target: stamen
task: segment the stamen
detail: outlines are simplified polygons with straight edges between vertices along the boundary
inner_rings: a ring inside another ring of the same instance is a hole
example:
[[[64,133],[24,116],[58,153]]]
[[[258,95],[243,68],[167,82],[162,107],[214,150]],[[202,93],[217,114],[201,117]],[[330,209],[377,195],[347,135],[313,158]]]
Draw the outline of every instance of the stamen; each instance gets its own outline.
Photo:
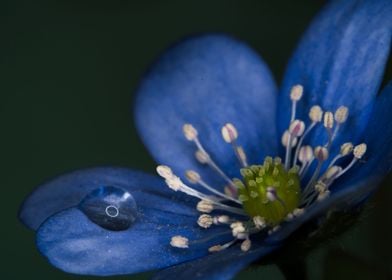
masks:
[[[294,208],[293,215],[296,217],[302,216],[305,212],[305,209],[301,208],[296,208],[295,210]]]
[[[159,165],[156,169],[158,174],[162,177],[166,179],[167,179],[173,176],[173,174],[171,168],[167,166],[163,165]]]
[[[292,101],[298,101],[302,98],[303,92],[303,86],[301,85],[297,85],[293,86],[290,93],[290,97]]]
[[[208,249],[210,253],[213,253],[221,251],[229,247],[234,244],[237,240],[238,239],[235,239],[223,245],[215,245],[211,247]]]
[[[346,143],[345,143],[341,146],[340,153],[343,156],[345,156],[349,154],[353,151],[353,144],[350,142]]]
[[[327,148],[319,146],[317,146],[314,150],[314,155],[316,159],[320,161],[324,161],[329,157],[329,153],[327,149]]]
[[[247,167],[248,166],[246,153],[245,153],[244,149],[240,146],[238,146],[236,150],[236,153],[240,162],[241,162],[243,167]]]
[[[230,217],[226,215],[222,215],[214,217],[214,224],[228,224],[232,222],[232,218],[231,220]]]
[[[305,129],[305,125],[303,121],[298,120],[294,120],[290,125],[289,130],[290,134],[294,137],[299,137],[303,134]]]
[[[224,125],[221,130],[222,136],[226,143],[231,143],[237,139],[238,137],[238,133],[236,129],[233,124],[229,123],[228,123]]]
[[[310,118],[312,122],[309,127],[308,127],[300,138],[298,142],[298,144],[296,148],[293,163],[293,165],[296,165],[299,154],[299,152],[302,146],[302,144],[305,138],[317,124],[317,123],[321,122],[323,114],[323,112],[320,106],[316,105],[315,105],[311,107],[309,114],[309,118]]]
[[[289,139],[290,138],[290,134],[288,130],[286,130],[282,136],[282,137],[281,141],[283,146],[287,148],[289,145],[289,140],[291,140],[291,148],[295,147],[297,143],[297,138]]]
[[[240,247],[241,249],[241,251],[245,252],[249,251],[249,250],[251,247],[251,242],[249,238],[245,239],[242,243]]]
[[[339,154],[335,156],[329,165],[329,167],[333,166],[337,161],[343,157],[344,157],[350,154],[353,150],[353,144],[350,142],[348,142],[341,145],[340,152]]]
[[[329,154],[327,148],[321,146],[317,146],[314,150],[314,155],[317,160],[318,160],[318,164],[315,171],[304,190],[303,195],[303,197],[307,197],[308,193],[312,191],[312,187],[316,181],[316,180],[319,175],[323,162],[328,158]]]
[[[299,154],[299,152],[302,146],[302,144],[305,138],[316,125],[317,124],[316,122],[312,122],[310,126],[308,127],[300,138],[297,146],[295,152],[293,161],[293,165],[295,165],[297,162]]]
[[[330,193],[330,192],[331,191],[327,190],[324,192],[319,193],[318,198],[317,196],[317,201],[322,201],[329,197]]]
[[[334,116],[332,112],[329,111],[324,113],[324,127],[328,129],[332,129],[334,124]]]
[[[188,170],[187,172],[186,170],[186,177],[188,180],[190,182],[194,184],[200,183],[199,182],[201,178],[200,175],[196,172],[192,170]]]
[[[200,201],[199,201],[197,205],[197,209],[199,212],[206,213],[210,213],[214,210],[214,206],[210,201],[202,200]]]
[[[286,147],[292,147],[292,143],[293,139],[297,139],[303,134],[305,129],[305,125],[303,121],[297,120],[293,120],[295,121],[292,121],[289,127],[289,133],[287,141],[288,141],[288,146]],[[287,170],[291,161],[291,148],[286,148],[285,165],[285,169]]]
[[[205,228],[209,228],[213,223],[213,219],[210,215],[204,214],[199,217],[197,222],[200,227]]]
[[[342,124],[347,120],[349,112],[348,108],[344,106],[340,106],[336,111],[334,117],[337,124],[335,128],[334,129],[332,136],[332,141],[334,140],[336,136],[341,125]]]
[[[217,190],[209,185],[204,181],[203,181],[198,173],[192,170],[188,170],[187,172],[186,170],[186,176],[189,181],[194,184],[198,184],[204,188],[220,197],[224,198],[224,199],[232,201],[239,204],[243,204],[240,201]]]
[[[238,192],[236,188],[235,188],[230,185],[224,187],[224,193],[228,196],[234,198],[236,198],[238,196]]]
[[[367,148],[367,145],[364,143],[361,144],[356,146],[353,151],[354,157],[357,159],[361,159],[366,152]]]
[[[346,121],[348,117],[348,108],[344,106],[340,106],[336,111],[334,116],[335,120],[338,124],[342,124],[342,123],[346,122]]]
[[[197,159],[198,160],[203,163],[207,164],[216,172],[227,182],[234,187],[236,187],[235,186],[232,181],[218,166],[211,158],[202,145],[198,138],[198,133],[196,129],[190,124],[185,124],[183,127],[183,131],[185,136],[187,140],[194,142],[198,150],[195,155]]]
[[[299,152],[299,160],[304,166],[304,164],[309,162],[313,160],[314,158],[313,150],[311,146],[307,145],[302,147],[301,148]]]
[[[179,191],[191,196],[198,198],[202,200],[208,201],[214,205],[214,209],[219,209],[234,213],[241,215],[247,215],[242,209],[225,205],[219,202],[204,194],[199,192],[196,190],[191,188],[183,183],[180,178],[174,175],[169,167],[161,165],[157,167],[158,174],[165,178],[166,183],[171,189],[175,191]]]
[[[259,229],[265,228],[267,225],[267,224],[264,218],[259,216],[255,216],[254,218],[253,216],[253,222],[256,228]]]
[[[179,235],[177,236],[173,236],[171,239],[170,245],[173,247],[187,249],[185,248],[189,248],[189,240],[185,237]]]
[[[313,105],[315,106],[312,106],[309,113],[309,117],[312,121],[313,123],[317,123],[321,122],[323,114],[323,111],[321,107],[317,105]]]
[[[291,151],[293,147],[297,144],[297,140],[298,138],[292,135],[288,129],[287,131],[285,131],[282,137],[282,145],[286,147],[285,162],[285,169],[288,170],[291,156]]]
[[[321,180],[325,181],[326,183],[332,180],[342,171],[342,167],[334,165],[330,167],[329,167],[322,177],[321,176]]]
[[[365,142],[354,147],[353,152],[354,157],[353,159],[348,166],[343,169],[335,178],[335,180],[340,177],[344,174],[359,160],[363,157],[366,152],[367,148],[367,144],[366,146]]]
[[[313,148],[310,146],[305,146],[301,148],[299,154],[299,159],[302,165],[299,171],[299,174],[301,178],[306,174],[314,159],[314,155]]]
[[[303,86],[301,85],[296,85],[292,87],[290,94],[290,98],[292,101],[292,112],[290,124],[293,120],[294,121],[296,113],[296,103],[302,98],[303,92]]]
[[[195,156],[198,161],[202,164],[207,164],[209,160],[209,156],[205,153],[199,150],[198,149],[195,153]]]
[[[235,238],[236,237],[241,233],[244,233],[246,230],[242,222],[235,222],[230,225],[230,226],[232,229],[232,234]]]
[[[197,138],[198,134],[197,130],[190,124],[184,124],[183,129],[184,136],[185,136],[187,140],[192,141],[193,141]]]
[[[238,134],[237,130],[234,125],[230,123],[226,123],[222,128],[221,130],[222,136],[225,142],[231,144],[235,153],[236,156],[240,163],[242,167],[247,167],[248,165],[246,159],[246,155],[242,147],[238,146],[236,142],[237,138],[238,138]]]

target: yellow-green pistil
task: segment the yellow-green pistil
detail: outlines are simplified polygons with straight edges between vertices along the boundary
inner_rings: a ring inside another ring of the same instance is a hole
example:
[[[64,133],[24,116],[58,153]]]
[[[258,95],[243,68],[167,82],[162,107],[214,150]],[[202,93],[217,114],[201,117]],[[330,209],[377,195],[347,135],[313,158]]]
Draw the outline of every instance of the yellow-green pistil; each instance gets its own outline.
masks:
[[[298,175],[298,168],[293,168],[286,171],[279,158],[272,159],[271,157],[266,157],[263,165],[254,165],[241,169],[242,181],[237,179],[234,182],[238,188],[239,196],[239,200],[242,201],[244,210],[252,217],[258,216],[263,217],[268,224],[272,226],[277,225],[285,219],[289,213],[298,207],[301,193],[299,176]]]

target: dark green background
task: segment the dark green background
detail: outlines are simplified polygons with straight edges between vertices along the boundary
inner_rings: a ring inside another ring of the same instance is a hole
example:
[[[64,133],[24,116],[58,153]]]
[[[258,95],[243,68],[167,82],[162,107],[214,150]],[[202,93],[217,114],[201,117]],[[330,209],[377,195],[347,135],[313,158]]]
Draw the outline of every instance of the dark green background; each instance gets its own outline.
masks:
[[[230,33],[248,42],[265,58],[278,80],[281,79],[285,64],[299,37],[314,14],[320,9],[323,1],[308,0],[242,1],[186,1],[182,0],[158,1],[120,1],[116,0],[96,1],[3,1],[0,5],[1,41],[0,45],[1,71],[0,133],[1,149],[1,200],[1,267],[0,274],[2,279],[97,279],[92,277],[82,277],[66,274],[50,266],[38,253],[34,244],[34,233],[25,229],[16,219],[18,207],[22,201],[35,187],[49,178],[74,169],[99,165],[119,165],[154,172],[154,163],[136,134],[130,111],[133,92],[143,72],[159,53],[171,43],[188,34],[204,31],[222,31]],[[391,274],[392,256],[391,249],[392,223],[391,212],[392,192],[385,182],[358,225],[343,236],[318,250],[309,259],[310,274],[312,279],[343,279],[386,279],[387,269]],[[237,279],[283,279],[274,265],[242,272]],[[150,273],[129,277],[118,277],[114,279],[147,279]]]

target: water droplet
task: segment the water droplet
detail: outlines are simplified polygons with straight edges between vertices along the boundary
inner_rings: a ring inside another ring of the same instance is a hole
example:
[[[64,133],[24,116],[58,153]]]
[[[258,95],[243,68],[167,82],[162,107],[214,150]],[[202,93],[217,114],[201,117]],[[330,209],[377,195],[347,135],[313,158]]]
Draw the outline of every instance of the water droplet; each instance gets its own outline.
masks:
[[[136,202],[130,193],[120,188],[111,186],[105,186],[96,189],[89,193],[82,201],[79,206],[80,210],[94,223],[108,230],[119,231],[128,229],[134,222],[136,218],[137,212]]]

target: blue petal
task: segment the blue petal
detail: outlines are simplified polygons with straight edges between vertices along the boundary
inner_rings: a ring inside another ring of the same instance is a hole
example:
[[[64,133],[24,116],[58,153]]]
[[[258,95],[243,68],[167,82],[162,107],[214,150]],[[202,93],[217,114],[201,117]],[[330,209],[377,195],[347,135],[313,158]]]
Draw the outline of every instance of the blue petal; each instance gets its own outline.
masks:
[[[163,211],[176,212],[189,215],[195,215],[195,210],[185,207],[190,198],[185,197],[180,201],[174,199],[174,192],[168,189],[161,178],[160,178],[124,168],[105,168],[101,167],[77,171],[59,177],[37,188],[25,201],[20,210],[19,217],[24,224],[32,229],[37,229],[45,219],[62,210],[78,205],[84,197],[94,189],[104,186],[112,186],[122,188],[130,192],[134,197],[138,205],[153,206]]]
[[[302,39],[289,64],[285,77],[279,102],[279,112],[290,112],[289,90],[294,84],[302,84],[304,88],[304,97],[299,103],[299,118],[307,119],[308,109],[313,105],[321,105],[324,109],[333,111],[343,104],[349,108],[351,117],[340,131],[336,140],[337,144],[346,141],[356,141],[365,128],[381,83],[391,44],[392,20],[392,1],[388,0],[339,0],[330,2],[314,21]],[[279,124],[281,132],[287,127],[289,120],[289,113],[280,113]],[[320,145],[320,129],[313,137],[313,144],[318,139]]]
[[[136,100],[135,115],[137,127],[144,142],[156,161],[171,166],[177,174],[182,176],[186,169],[195,169],[212,180],[210,170],[199,166],[194,156],[195,150],[194,144],[189,142],[183,137],[182,126],[186,123],[191,123],[198,130],[201,141],[218,165],[231,176],[238,175],[238,165],[230,145],[225,143],[221,136],[221,127],[229,121],[237,127],[239,134],[239,144],[243,146],[249,157],[249,162],[260,162],[266,154],[276,154],[277,142],[275,128],[276,90],[274,82],[267,67],[258,55],[242,42],[223,35],[206,35],[188,39],[169,49],[149,71],[140,86]]]
[[[363,161],[358,163],[355,167],[342,178],[342,186],[339,188],[344,188],[344,184],[351,184],[359,181],[370,180],[367,178],[372,178],[372,180],[380,182],[392,169],[392,125],[391,121],[392,117],[392,80],[377,98],[373,113],[365,130],[362,141],[367,144],[367,151]]]
[[[159,280],[170,279],[174,276],[179,279],[196,280],[200,279],[219,280],[224,280],[231,279],[240,271],[253,262],[275,250],[279,247],[271,244],[271,246],[266,245],[256,247],[245,253],[240,250],[237,246],[215,254],[210,255],[201,259],[200,259],[169,268],[156,274],[153,280]]]
[[[232,238],[231,233],[221,226],[206,230],[201,229],[195,222],[195,217],[157,210],[138,204],[139,212],[136,221],[128,230],[120,231],[108,231],[90,221],[78,208],[71,208],[53,216],[43,223],[37,232],[37,245],[42,254],[46,256],[53,265],[67,272],[88,275],[95,275],[102,276],[122,274],[128,274],[166,267],[201,257],[208,254],[208,247]],[[176,235],[186,236],[191,240],[202,240],[201,242],[190,244],[189,250],[170,247],[171,237]]]

